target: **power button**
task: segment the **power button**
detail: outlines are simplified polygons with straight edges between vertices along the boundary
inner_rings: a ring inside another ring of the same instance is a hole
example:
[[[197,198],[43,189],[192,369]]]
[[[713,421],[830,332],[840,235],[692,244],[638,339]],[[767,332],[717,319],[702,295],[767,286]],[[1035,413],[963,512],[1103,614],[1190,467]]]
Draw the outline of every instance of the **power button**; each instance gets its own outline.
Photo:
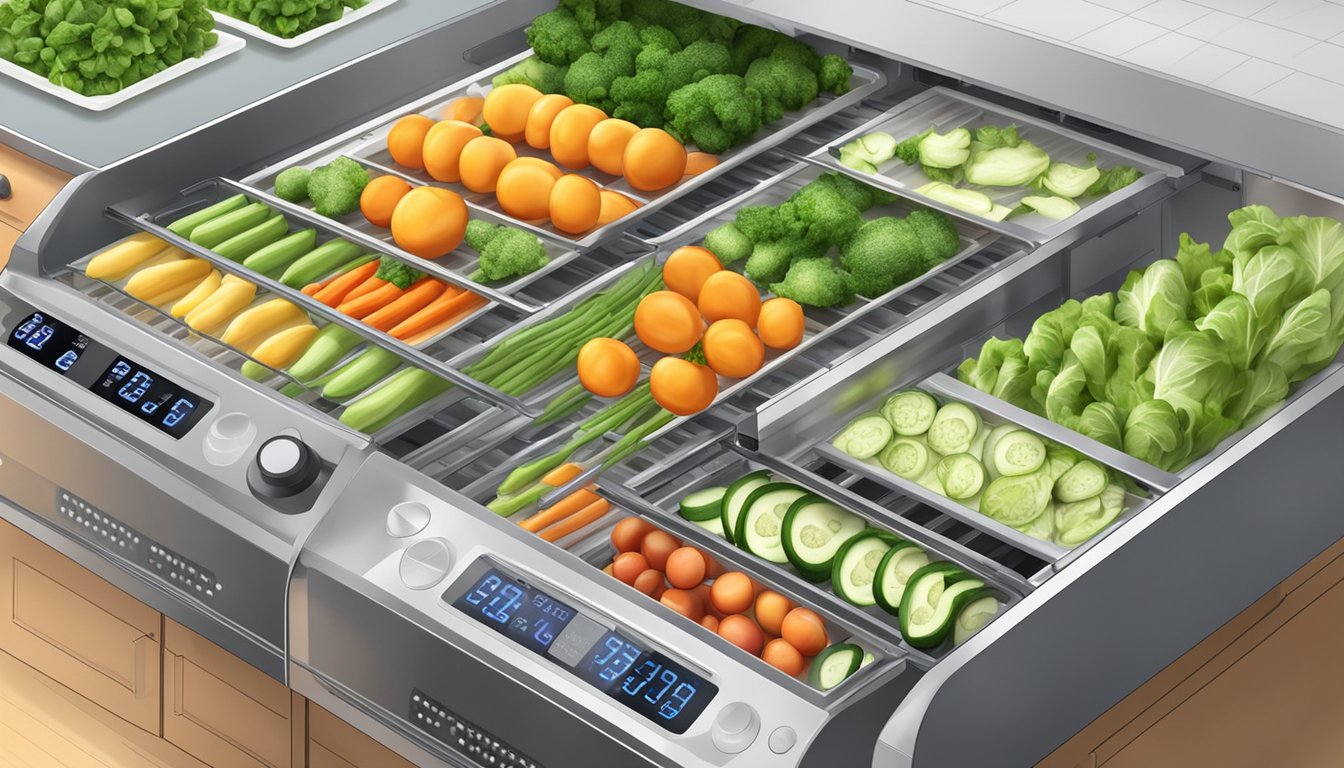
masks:
[[[724,753],[735,754],[745,751],[755,741],[760,729],[760,721],[754,709],[746,703],[736,702],[724,707],[714,722],[711,731],[712,740],[716,747]]]

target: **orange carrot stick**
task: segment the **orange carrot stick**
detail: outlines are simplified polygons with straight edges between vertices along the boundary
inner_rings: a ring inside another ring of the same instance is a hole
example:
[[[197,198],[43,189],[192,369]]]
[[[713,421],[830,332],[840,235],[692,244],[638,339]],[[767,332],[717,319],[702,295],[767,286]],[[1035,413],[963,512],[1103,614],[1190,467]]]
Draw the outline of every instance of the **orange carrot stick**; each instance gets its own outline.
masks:
[[[442,324],[452,317],[473,310],[485,303],[485,299],[473,293],[465,291],[454,292],[450,290],[445,292],[432,302],[413,315],[394,327],[390,332],[393,337],[404,340],[413,338]]]
[[[583,469],[581,465],[570,462],[562,465],[552,470],[542,478],[542,482],[553,487],[560,487],[582,473]]]
[[[541,538],[553,542],[592,523],[606,514],[610,508],[610,503],[600,498],[559,523],[544,530],[540,533]]]
[[[352,301],[373,292],[392,284],[383,278],[379,277],[375,274],[352,288],[350,292],[346,294],[344,301]]]
[[[383,331],[389,331],[431,303],[445,292],[446,284],[437,278],[424,276],[411,285],[395,300],[363,318],[366,324]]]
[[[587,489],[580,489],[548,508],[543,510],[519,524],[525,530],[537,532],[578,512],[601,498]]]
[[[337,307],[338,311],[356,319],[361,319],[386,306],[404,294],[403,290],[391,282],[383,281],[383,285],[354,299],[348,298]]]
[[[335,307],[344,301],[347,295],[355,288],[376,275],[380,262],[374,261],[346,272],[322,287],[313,297],[327,306]]]

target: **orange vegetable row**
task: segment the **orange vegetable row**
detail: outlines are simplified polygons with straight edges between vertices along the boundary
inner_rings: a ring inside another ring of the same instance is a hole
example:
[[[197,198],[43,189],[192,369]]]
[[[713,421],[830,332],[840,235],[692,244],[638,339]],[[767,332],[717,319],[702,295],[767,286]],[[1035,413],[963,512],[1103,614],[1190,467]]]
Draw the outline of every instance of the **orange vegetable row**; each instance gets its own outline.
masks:
[[[380,276],[384,262],[375,261],[303,288],[303,292],[349,316],[401,340],[412,340],[440,326],[481,306],[484,302],[483,298],[431,276],[421,276],[404,289],[395,282]]]

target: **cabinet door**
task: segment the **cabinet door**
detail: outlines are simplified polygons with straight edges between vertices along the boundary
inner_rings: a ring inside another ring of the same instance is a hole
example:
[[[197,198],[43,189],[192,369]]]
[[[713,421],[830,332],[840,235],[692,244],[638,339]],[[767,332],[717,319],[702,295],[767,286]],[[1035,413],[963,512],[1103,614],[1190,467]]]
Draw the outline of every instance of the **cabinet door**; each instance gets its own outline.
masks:
[[[414,768],[413,764],[407,761],[378,742],[316,704],[308,701],[308,768]]]
[[[0,223],[0,270],[2,272],[10,258],[12,249],[21,233],[17,230]]]
[[[164,685],[165,689],[163,713],[165,739],[215,768],[291,768],[291,692],[282,684],[169,619],[165,623]]]
[[[15,527],[0,523],[0,648],[74,691],[148,732],[160,734],[160,657],[161,615]]]
[[[0,223],[21,230],[26,229],[71,177],[12,148],[0,144],[0,174],[5,175],[10,183],[11,195],[0,201]]]

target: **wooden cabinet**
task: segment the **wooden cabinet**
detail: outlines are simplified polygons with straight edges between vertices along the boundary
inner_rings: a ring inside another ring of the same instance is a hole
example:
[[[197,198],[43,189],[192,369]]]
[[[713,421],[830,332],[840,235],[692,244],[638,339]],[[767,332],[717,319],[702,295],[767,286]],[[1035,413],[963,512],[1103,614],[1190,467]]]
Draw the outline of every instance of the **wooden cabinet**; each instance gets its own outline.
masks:
[[[307,762],[308,768],[415,768],[412,764],[371,738],[316,704],[307,702]]]
[[[82,696],[150,733],[160,734],[161,615],[40,542],[6,524],[0,527],[0,649],[37,669]]]
[[[4,269],[10,257],[12,250],[20,234],[21,231],[0,223],[0,272]]]
[[[0,200],[0,223],[18,230],[25,230],[69,180],[71,176],[36,160],[10,147],[0,144],[0,174],[8,179],[11,190],[10,197]]]

